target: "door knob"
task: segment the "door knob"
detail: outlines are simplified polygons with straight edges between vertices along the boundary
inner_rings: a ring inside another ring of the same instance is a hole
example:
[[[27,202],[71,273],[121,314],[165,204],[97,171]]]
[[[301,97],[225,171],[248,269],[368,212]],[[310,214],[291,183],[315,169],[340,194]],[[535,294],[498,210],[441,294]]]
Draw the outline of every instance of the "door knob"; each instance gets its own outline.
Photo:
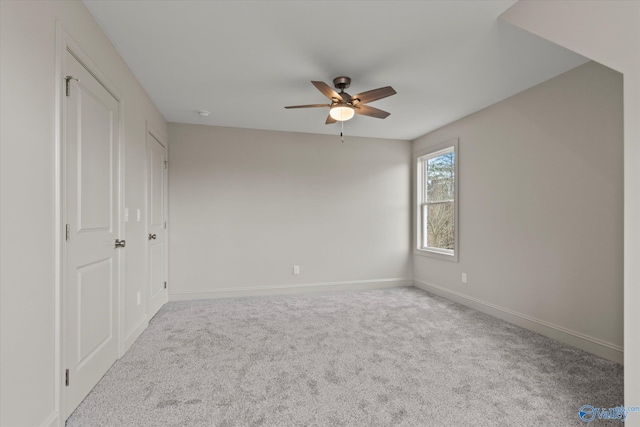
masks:
[[[151,239],[155,240],[156,238],[156,234],[149,234],[148,237],[149,240],[153,240]]]
[[[126,245],[126,241],[124,240],[116,239],[115,242],[115,248],[124,248]]]

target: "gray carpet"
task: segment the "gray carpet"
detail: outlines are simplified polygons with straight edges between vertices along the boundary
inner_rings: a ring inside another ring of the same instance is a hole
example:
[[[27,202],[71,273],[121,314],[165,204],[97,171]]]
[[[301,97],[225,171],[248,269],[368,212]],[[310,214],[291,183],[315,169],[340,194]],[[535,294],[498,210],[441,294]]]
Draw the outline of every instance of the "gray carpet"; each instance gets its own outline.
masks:
[[[559,426],[586,425],[578,417],[578,409],[585,404],[607,408],[623,404],[623,370],[621,366],[412,287],[382,290],[182,302],[172,302],[163,307],[131,349],[109,371],[68,420],[68,426],[474,426]],[[596,419],[590,426],[606,423]]]

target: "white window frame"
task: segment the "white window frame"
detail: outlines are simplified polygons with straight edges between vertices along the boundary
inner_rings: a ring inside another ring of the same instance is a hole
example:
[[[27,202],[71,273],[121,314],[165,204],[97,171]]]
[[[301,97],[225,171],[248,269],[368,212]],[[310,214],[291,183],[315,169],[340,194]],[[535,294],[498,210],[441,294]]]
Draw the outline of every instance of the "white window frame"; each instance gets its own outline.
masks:
[[[415,185],[414,196],[414,254],[452,262],[458,262],[459,250],[459,188],[459,158],[458,139],[455,138],[419,151],[414,154],[413,162],[414,168],[414,181]],[[452,250],[428,247],[424,248],[421,243],[423,234],[423,206],[425,202],[426,195],[424,185],[424,175],[425,171],[423,165],[425,159],[436,157],[449,152],[454,152],[454,249]]]

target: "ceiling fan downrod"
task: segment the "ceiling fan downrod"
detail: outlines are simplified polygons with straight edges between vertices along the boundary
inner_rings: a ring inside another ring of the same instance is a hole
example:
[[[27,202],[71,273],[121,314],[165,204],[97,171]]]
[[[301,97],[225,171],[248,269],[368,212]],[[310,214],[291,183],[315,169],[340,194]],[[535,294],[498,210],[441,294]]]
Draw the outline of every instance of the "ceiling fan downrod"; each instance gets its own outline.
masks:
[[[333,79],[334,86],[342,92],[344,92],[344,89],[349,88],[352,79],[346,76],[340,76]]]

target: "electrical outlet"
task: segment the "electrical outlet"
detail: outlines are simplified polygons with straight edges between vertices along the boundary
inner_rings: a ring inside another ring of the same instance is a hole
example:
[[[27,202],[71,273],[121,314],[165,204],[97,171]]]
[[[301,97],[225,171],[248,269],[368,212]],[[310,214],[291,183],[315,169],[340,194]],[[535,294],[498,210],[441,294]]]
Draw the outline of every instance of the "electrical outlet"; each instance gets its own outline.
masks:
[[[293,274],[295,275],[299,275],[300,273],[300,267],[298,266],[294,266],[293,269]]]
[[[462,275],[461,279],[462,283],[467,283],[467,275],[466,273],[462,273]]]
[[[141,293],[139,292],[137,292],[137,305],[139,306],[141,303]]]

